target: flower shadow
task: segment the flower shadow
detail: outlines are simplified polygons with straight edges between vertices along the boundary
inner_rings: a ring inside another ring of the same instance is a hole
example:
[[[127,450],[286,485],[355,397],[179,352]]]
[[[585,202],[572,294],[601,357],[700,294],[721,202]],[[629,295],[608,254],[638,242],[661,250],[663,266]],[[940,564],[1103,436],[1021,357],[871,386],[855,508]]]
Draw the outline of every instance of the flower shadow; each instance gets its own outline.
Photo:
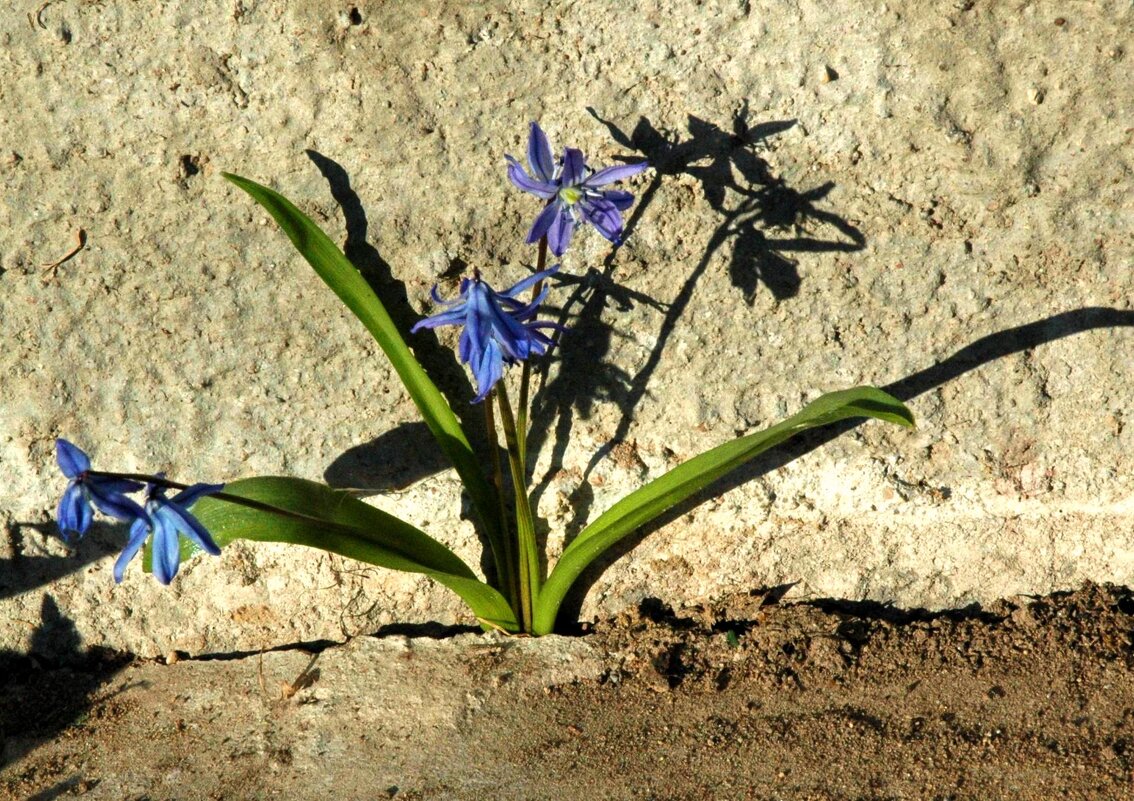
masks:
[[[4,532],[11,557],[0,560],[0,600],[48,585],[65,576],[79,572],[94,562],[106,556],[120,552],[122,548],[121,524],[94,522],[86,536],[76,542],[71,553],[67,555],[52,555],[45,552],[33,555],[25,552],[30,549],[23,532],[27,530],[36,532],[42,540],[58,538],[58,529],[55,523],[28,523],[14,522],[6,527]]]
[[[605,126],[618,143],[643,153],[654,168],[654,178],[644,194],[636,218],[649,205],[664,176],[684,174],[696,179],[709,206],[722,218],[710,240],[698,269],[692,274],[699,277],[709,259],[731,239],[729,273],[733,285],[740,289],[750,306],[754,301],[759,284],[763,283],[778,301],[796,296],[801,282],[796,261],[784,254],[793,252],[856,251],[865,247],[865,237],[855,226],[834,213],[817,207],[835,185],[831,182],[800,192],[774,173],[759,153],[769,139],[795,127],[796,120],[781,120],[749,125],[747,102],[733,114],[730,132],[690,114],[687,120],[688,139],[664,135],[643,116],[629,135],[588,107],[588,112]],[[837,235],[827,238],[799,234],[815,224],[831,227]],[[795,229],[791,236],[770,236],[768,232]]]

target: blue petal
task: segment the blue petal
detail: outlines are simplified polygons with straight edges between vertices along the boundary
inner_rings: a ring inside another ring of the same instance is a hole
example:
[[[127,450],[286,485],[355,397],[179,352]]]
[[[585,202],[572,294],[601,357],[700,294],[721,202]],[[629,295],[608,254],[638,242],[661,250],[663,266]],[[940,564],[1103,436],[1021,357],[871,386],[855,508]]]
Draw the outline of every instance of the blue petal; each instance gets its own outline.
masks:
[[[430,290],[430,295],[434,302],[440,305],[450,305],[458,302],[462,299],[459,297],[453,300],[447,300],[441,297],[439,293],[439,285],[435,284]]]
[[[497,295],[485,282],[480,282],[478,289],[471,294],[474,304],[474,315],[470,318],[469,327],[475,326],[474,339],[479,336],[485,340],[484,347],[479,351],[486,351],[491,343],[495,343],[509,361],[527,358],[526,336],[522,327],[511,315],[500,308]]]
[[[558,333],[562,333],[568,330],[567,326],[550,321],[535,321],[524,324],[532,337],[534,342],[540,343],[545,348],[554,345],[554,339],[538,329],[545,329],[552,330]],[[545,349],[538,350],[538,355],[544,355]]]
[[[121,495],[140,491],[146,486],[137,481],[109,476],[95,475],[88,475],[84,482],[89,487],[96,488],[102,494],[108,494]],[[165,475],[158,473],[159,477]]]
[[[529,244],[536,242],[546,235],[549,228],[558,214],[563,213],[563,209],[559,203],[554,202],[547,205],[536,218],[524,241]]]
[[[534,176],[544,182],[549,183],[553,182],[554,165],[552,152],[547,137],[537,123],[533,121],[530,126],[527,155],[529,165]]]
[[[627,210],[633,203],[634,199],[634,195],[630,192],[619,190],[603,190],[602,197],[611,202],[615,207],[621,211]]]
[[[557,264],[545,270],[533,274],[518,282],[514,285],[500,294],[509,298],[514,297],[536,283],[545,279],[559,270],[560,265]]]
[[[81,538],[88,530],[93,518],[93,511],[81,485],[76,481],[71,481],[58,504],[56,516],[61,535],[65,541],[70,541],[70,532],[74,532]]]
[[[550,337],[538,331],[530,331],[532,344],[532,355],[541,356],[545,355],[550,347],[554,344],[554,340]]]
[[[72,479],[89,470],[91,465],[89,458],[83,451],[70,442],[62,438],[56,438],[56,456],[60,469],[67,478]]]
[[[578,206],[585,219],[589,222],[608,240],[616,242],[622,231],[622,225],[621,216],[614,204],[601,198],[595,199],[586,199],[579,202]]]
[[[565,148],[563,159],[563,171],[560,177],[560,185],[564,187],[572,186],[582,183],[585,176],[586,168],[584,157],[580,150],[572,148]]]
[[[490,330],[485,324],[484,319],[487,300],[485,287],[483,282],[475,282],[470,289],[469,302],[469,313],[466,318],[466,325],[465,332],[468,337],[465,356],[468,356],[475,372],[475,366],[481,359],[488,346]]]
[[[462,364],[467,364],[471,361],[472,355],[472,340],[466,327],[461,333],[459,340],[458,347],[459,357]]]
[[[527,305],[515,310],[510,315],[520,322],[525,322],[531,319],[537,311],[539,306],[544,300],[549,292],[550,287],[545,285],[537,296]]]
[[[490,323],[494,341],[498,344],[504,356],[510,363],[526,359],[530,351],[528,335],[522,324],[515,319],[512,315],[504,312],[497,307],[493,307],[488,322]]]
[[[432,316],[424,318],[416,323],[411,329],[411,333],[416,333],[422,329],[430,329],[446,325],[463,324],[467,313],[465,304],[461,304],[460,306]]]
[[[176,507],[182,507],[186,508],[190,507],[201,497],[206,495],[213,494],[223,491],[225,484],[196,483],[185,489],[180,492],[172,498],[169,502]]]
[[[560,331],[565,331],[569,330],[567,326],[562,324],[547,320],[541,321],[534,321],[524,324],[528,329],[543,328],[554,329]]]
[[[172,516],[167,506],[161,506],[153,512],[152,518],[154,522],[153,553],[152,564],[155,577],[164,585],[168,585],[177,574],[180,561],[180,544],[176,529],[176,518]]]
[[[650,165],[644,161],[633,164],[611,166],[598,171],[583,183],[588,187],[595,188],[631,177],[640,173]]]
[[[518,188],[547,200],[554,196],[557,190],[555,185],[529,177],[518,162],[509,157],[509,164],[507,173],[509,180]]]
[[[167,503],[163,508],[169,512],[171,520],[176,519],[175,527],[178,533],[184,535],[204,551],[212,555],[220,555],[220,549],[211,536],[207,529],[191,514],[177,502],[175,498]]]
[[[558,257],[563,255],[569,245],[574,230],[574,221],[570,213],[563,209],[554,219],[547,233],[549,246],[553,254]]]
[[[501,293],[493,292],[493,297],[496,304],[502,311],[513,314],[525,306],[524,302],[508,295]]]
[[[494,341],[490,341],[476,364],[472,365],[477,384],[478,393],[472,402],[477,403],[482,402],[487,396],[489,392],[502,376],[503,372],[503,360],[501,351]]]
[[[116,561],[113,570],[113,576],[116,583],[120,583],[123,579],[125,568],[145,542],[150,530],[147,521],[139,518],[131,525],[128,543]]]
[[[138,503],[122,494],[125,491],[135,491],[143,486],[139,484],[117,479],[111,479],[103,481],[92,479],[86,482],[89,497],[95,506],[103,513],[124,521],[131,521],[137,518],[146,518],[147,514]],[[126,489],[122,489],[125,484]]]

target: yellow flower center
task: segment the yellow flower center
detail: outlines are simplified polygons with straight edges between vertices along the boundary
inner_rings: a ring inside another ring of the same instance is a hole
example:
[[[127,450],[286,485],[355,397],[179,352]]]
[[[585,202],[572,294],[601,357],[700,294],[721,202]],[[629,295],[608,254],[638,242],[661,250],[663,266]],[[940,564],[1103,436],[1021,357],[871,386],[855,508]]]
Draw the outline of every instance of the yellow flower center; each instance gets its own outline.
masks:
[[[559,197],[568,205],[572,205],[579,201],[584,196],[584,192],[577,187],[571,186],[560,189],[559,191]]]

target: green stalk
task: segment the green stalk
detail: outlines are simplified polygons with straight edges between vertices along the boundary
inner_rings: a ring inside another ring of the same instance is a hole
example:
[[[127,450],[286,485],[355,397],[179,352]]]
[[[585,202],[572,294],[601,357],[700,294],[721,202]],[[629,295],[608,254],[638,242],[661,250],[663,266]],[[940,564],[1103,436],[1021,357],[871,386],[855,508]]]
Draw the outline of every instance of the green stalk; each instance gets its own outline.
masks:
[[[515,496],[517,542],[519,547],[519,575],[521,607],[520,620],[522,631],[529,632],[532,621],[532,606],[540,588],[540,561],[534,528],[534,521],[527,491],[524,467],[522,461],[516,423],[506,390],[501,385],[497,392],[502,427],[505,435]]]
[[[258,501],[222,491],[208,494],[210,497],[248,508],[300,521],[322,523],[327,522],[320,518]],[[88,475],[131,480],[152,484],[167,489],[188,490],[190,485],[147,474],[125,473],[89,470]]]
[[[499,450],[499,442],[493,409],[493,396],[497,390],[493,389],[483,403],[486,428],[488,433],[493,469],[492,479],[495,487],[498,500],[499,520],[499,531],[508,532],[508,515],[503,493],[503,473]],[[517,617],[521,616],[515,560],[515,544],[505,535],[503,541],[502,553],[498,554],[494,551],[494,558],[501,590],[505,593]]]

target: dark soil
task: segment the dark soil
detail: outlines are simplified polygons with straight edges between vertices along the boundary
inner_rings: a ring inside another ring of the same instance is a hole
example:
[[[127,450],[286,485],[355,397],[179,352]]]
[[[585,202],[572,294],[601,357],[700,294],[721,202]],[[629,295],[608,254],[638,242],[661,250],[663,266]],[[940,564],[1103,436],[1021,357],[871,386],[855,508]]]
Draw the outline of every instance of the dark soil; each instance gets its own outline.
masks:
[[[648,601],[636,613],[598,624],[585,640],[608,666],[601,677],[527,688],[509,681],[507,672],[471,669],[467,659],[450,679],[469,699],[457,715],[426,723],[437,707],[407,705],[398,730],[367,716],[367,704],[398,703],[392,686],[376,687],[374,699],[353,696],[350,715],[335,696],[332,671],[301,674],[323,685],[304,700],[299,687],[284,688],[271,705],[250,701],[265,685],[256,658],[129,665],[103,660],[72,667],[21,663],[5,682],[0,724],[5,735],[0,797],[13,799],[94,798],[569,799],[957,799],[1134,799],[1134,595],[1128,588],[1088,585],[1080,591],[943,613],[831,601],[780,605],[768,592],[733,598],[715,608],[673,611]],[[199,701],[210,686],[235,701],[221,706]],[[484,651],[483,638],[453,640],[452,648]],[[437,673],[414,667],[420,683],[435,685]],[[288,666],[310,660],[296,652]]]

